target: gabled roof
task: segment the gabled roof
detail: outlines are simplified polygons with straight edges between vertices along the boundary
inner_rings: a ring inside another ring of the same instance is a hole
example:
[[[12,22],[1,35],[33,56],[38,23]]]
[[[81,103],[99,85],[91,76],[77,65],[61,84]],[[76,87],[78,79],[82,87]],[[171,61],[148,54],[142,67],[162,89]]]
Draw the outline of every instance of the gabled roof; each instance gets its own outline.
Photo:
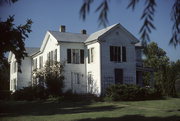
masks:
[[[47,31],[42,44],[40,48],[40,53],[43,52],[46,45],[50,36],[50,35],[54,37],[57,41],[57,42],[61,42],[76,43],[84,43],[84,42],[88,37],[90,35],[78,33],[61,32],[57,31],[49,31],[51,30]]]
[[[114,27],[118,25],[119,24],[115,24],[113,25],[112,25],[103,29],[100,30],[91,34],[85,42],[85,43],[88,42],[96,40],[102,35],[106,33],[108,31]]]
[[[59,42],[69,42],[78,43],[82,43],[90,36],[86,34],[76,33],[61,32],[57,31],[49,31],[50,34]]]
[[[26,54],[27,52],[29,56],[30,56],[40,51],[38,50],[41,48],[31,47],[26,47]]]
[[[33,47],[28,47],[24,48],[26,49],[26,54],[27,52],[28,56],[30,56],[38,52],[39,52],[39,48]],[[13,54],[10,50],[8,57],[8,62],[10,62]]]
[[[103,36],[110,31],[116,28],[117,27],[118,27],[128,34],[130,38],[131,38],[133,43],[137,43],[140,41],[129,32],[119,23],[117,24],[115,24],[100,30],[96,32],[91,34],[85,42],[85,43],[90,42],[96,40],[97,40],[101,37]]]

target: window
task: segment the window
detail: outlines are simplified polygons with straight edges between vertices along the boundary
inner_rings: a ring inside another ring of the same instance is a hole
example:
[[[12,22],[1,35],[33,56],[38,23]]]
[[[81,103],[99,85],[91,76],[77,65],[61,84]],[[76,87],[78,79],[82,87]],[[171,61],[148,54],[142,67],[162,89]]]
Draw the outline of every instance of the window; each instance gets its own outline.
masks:
[[[80,52],[80,63],[82,63],[83,65],[84,61],[84,50],[81,49]]]
[[[53,51],[49,52],[50,54],[50,65],[53,65]]]
[[[47,61],[48,63],[46,64],[50,65],[50,52],[48,52],[47,55]]]
[[[76,84],[80,84],[80,78],[81,74],[76,72],[71,72],[71,78],[75,85]]]
[[[90,50],[88,48],[88,63],[90,63]]]
[[[74,73],[75,81],[76,84],[80,84],[80,74],[78,73]]]
[[[40,56],[39,59],[39,68],[42,68],[43,66],[43,56]]]
[[[67,49],[67,63],[77,64],[81,64],[79,63],[83,64],[84,62],[84,50],[82,49]]]
[[[57,61],[57,49],[55,49],[54,54],[54,61]]]
[[[16,82],[17,83],[15,78],[14,81],[14,90],[16,90],[16,84],[17,86]]]
[[[88,63],[90,63],[94,61],[94,48],[90,48],[89,50],[88,48]]]
[[[71,63],[71,49],[67,49],[67,63]]]
[[[77,64],[79,64],[79,58],[80,60],[79,55],[79,50],[77,49],[72,49],[72,63]]]
[[[123,46],[122,49],[122,61],[125,62],[126,62],[126,47]]]
[[[37,58],[33,60],[33,70],[36,69],[37,69]]]
[[[122,47],[120,46],[110,46],[110,61],[119,62],[126,62],[126,49],[123,45]]]
[[[93,62],[94,58],[94,48],[91,48],[91,62]]]
[[[92,72],[88,72],[88,85],[91,85],[92,83]]]

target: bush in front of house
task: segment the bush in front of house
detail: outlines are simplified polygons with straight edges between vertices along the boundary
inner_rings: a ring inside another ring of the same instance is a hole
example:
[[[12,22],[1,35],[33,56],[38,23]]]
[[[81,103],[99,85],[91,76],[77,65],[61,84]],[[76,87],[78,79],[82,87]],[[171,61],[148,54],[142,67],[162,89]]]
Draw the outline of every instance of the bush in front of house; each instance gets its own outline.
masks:
[[[135,85],[122,84],[118,84],[116,85],[112,85],[108,88],[107,88],[106,92],[106,96],[105,98],[106,100],[117,101],[126,101],[141,100],[156,99],[161,97],[160,91],[159,93],[156,89],[155,89],[147,87],[142,87]]]
[[[12,94],[12,99],[17,100],[26,100],[30,101],[38,99],[46,99],[48,96],[47,92],[43,86],[37,85],[35,86],[24,87],[23,89],[20,89],[16,91]]]
[[[33,70],[33,81],[36,83],[37,80],[40,81],[38,82],[44,86],[46,85],[46,89],[49,95],[54,96],[54,97],[62,95],[62,91],[64,86],[64,70],[65,62],[59,63],[61,62],[53,61],[47,61],[44,67],[40,69],[37,69]]]
[[[10,99],[11,94],[12,92],[8,90],[0,90],[0,100],[6,100]]]

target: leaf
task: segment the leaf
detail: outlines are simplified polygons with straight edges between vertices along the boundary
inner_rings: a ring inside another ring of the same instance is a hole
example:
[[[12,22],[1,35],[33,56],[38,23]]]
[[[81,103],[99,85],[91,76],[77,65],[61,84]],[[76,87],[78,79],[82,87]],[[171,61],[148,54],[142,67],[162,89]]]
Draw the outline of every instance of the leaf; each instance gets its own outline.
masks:
[[[140,0],[130,0],[129,5],[128,3],[127,9],[131,7],[132,9],[133,10],[134,10],[136,5],[139,1]]]

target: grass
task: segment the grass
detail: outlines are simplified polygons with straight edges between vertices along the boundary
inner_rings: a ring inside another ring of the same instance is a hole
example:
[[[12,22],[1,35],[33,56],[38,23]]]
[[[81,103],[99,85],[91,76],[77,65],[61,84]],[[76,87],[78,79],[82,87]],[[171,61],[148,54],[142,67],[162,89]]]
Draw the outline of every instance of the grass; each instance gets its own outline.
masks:
[[[168,98],[170,99],[163,100],[141,101],[135,101],[113,102],[94,102],[90,101],[74,102],[59,102],[55,100],[53,101],[34,101],[30,102],[24,101],[0,101],[0,121],[120,121],[175,121],[180,121],[180,98]]]

